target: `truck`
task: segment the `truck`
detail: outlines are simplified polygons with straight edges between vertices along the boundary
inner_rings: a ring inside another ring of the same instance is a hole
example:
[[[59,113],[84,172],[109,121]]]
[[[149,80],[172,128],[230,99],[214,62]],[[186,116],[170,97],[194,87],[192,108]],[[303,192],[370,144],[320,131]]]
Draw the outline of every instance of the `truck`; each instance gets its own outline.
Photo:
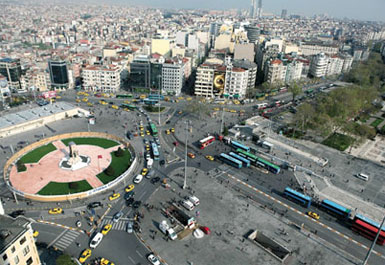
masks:
[[[170,228],[170,227],[167,222],[168,221],[164,220],[159,224],[159,230],[160,228],[161,232],[168,236],[171,240],[175,240],[177,237],[177,236],[173,228]]]

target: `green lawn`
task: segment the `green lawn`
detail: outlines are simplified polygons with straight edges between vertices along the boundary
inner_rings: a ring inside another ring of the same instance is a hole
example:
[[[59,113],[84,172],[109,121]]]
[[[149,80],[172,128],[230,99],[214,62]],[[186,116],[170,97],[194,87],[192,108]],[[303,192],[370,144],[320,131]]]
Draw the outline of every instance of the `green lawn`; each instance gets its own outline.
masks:
[[[70,138],[62,140],[63,143],[67,146],[68,146],[69,142],[73,141],[75,144],[80,145],[93,145],[101,147],[106,149],[111,147],[119,145],[119,143],[115,141],[107,139],[92,137],[85,137],[83,138]]]
[[[51,182],[49,183],[43,188],[38,192],[38,195],[63,195],[77,193],[90,190],[92,189],[91,185],[85,180],[84,180],[76,182],[72,182],[77,184],[77,188],[71,188],[69,187],[69,183],[65,183]]]
[[[159,107],[155,106],[145,106],[142,108],[149,112],[156,113],[162,112],[165,108],[166,107],[161,107],[159,112]]]
[[[124,150],[124,156],[120,157],[116,157],[114,153],[115,152],[111,152],[112,160],[110,164],[113,168],[115,172],[113,173],[116,173],[112,176],[109,176],[103,172],[97,175],[98,178],[105,184],[106,184],[113,180],[119,176],[129,168],[130,164],[131,154],[129,150]]]
[[[57,149],[56,148],[52,143],[49,144],[45,145],[37,148],[28,153],[22,157],[21,157],[19,161],[22,163],[26,164],[27,163],[37,163],[42,157],[51,152]]]
[[[334,133],[322,142],[322,144],[333,148],[338,150],[343,151],[347,148],[348,148],[351,143],[353,142],[353,138],[349,136],[337,133]]]
[[[382,123],[384,119],[380,118],[375,118],[377,119],[370,124],[370,125],[375,128],[380,124]]]

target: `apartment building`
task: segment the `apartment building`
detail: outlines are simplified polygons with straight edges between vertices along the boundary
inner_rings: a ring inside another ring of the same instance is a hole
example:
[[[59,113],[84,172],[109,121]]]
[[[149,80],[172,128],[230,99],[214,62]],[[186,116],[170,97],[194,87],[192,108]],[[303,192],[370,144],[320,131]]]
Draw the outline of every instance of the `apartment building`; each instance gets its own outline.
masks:
[[[299,48],[300,53],[304,56],[309,56],[316,55],[320,53],[329,54],[333,55],[338,53],[339,49],[338,45],[333,44],[329,44],[320,42],[321,43],[315,42],[311,42],[307,43],[302,43]]]
[[[326,71],[326,76],[331,75],[337,75],[341,73],[342,71],[344,60],[338,56],[336,55],[334,55],[328,58],[328,63]]]
[[[328,62],[328,58],[324,53],[320,53],[312,57],[310,65],[309,74],[313,77],[319,78],[325,76],[327,72]]]
[[[28,70],[24,76],[22,76],[20,82],[21,82],[21,86],[23,90],[28,90],[33,89],[39,91],[47,91],[51,89],[51,84],[49,75],[50,74],[45,71],[41,69],[30,69],[32,70]]]
[[[4,58],[0,60],[0,74],[1,74],[7,78],[8,84],[10,89],[16,92],[23,92],[21,86],[20,80],[22,75],[22,71],[20,61],[20,59]]]
[[[196,76],[194,92],[196,96],[205,97],[214,97],[214,93],[213,89],[214,85],[213,83],[214,79],[215,65],[205,64],[203,64],[198,67],[197,68],[196,72]]]
[[[0,215],[0,239],[1,243],[0,252],[0,265],[39,265],[41,264],[33,236],[33,232],[30,221],[24,217],[20,216],[15,219],[4,215]]]
[[[185,76],[185,66],[182,60],[167,60],[163,63],[162,68],[162,94],[165,93],[165,94],[174,95],[178,95],[180,94],[184,84]]]
[[[224,94],[222,94],[226,97],[237,98],[244,98],[246,94],[248,82],[248,71],[242,68],[237,67],[233,67],[231,64],[226,67]]]
[[[82,73],[83,83],[83,88],[87,90],[98,91],[109,93],[115,93],[120,90],[121,80],[120,74],[121,72],[121,68],[117,66],[111,65],[107,66],[99,65],[101,66],[96,65],[92,66],[89,66],[83,69]]]
[[[265,81],[271,84],[277,83],[279,82],[283,82],[285,79],[287,67],[283,64],[282,60],[278,59],[270,59],[270,60],[266,62],[265,71]]]

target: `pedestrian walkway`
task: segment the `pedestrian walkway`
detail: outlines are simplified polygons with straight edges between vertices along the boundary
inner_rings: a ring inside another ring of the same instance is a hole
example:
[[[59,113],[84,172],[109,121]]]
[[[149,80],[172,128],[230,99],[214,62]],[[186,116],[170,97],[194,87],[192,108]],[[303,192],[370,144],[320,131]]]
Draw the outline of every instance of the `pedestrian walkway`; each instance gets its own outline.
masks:
[[[73,243],[80,234],[81,233],[77,231],[67,230],[64,234],[64,235],[59,238],[53,245],[53,246],[62,251],[64,251],[67,247]]]
[[[123,218],[118,221],[119,222],[113,223],[111,219],[104,219],[101,224],[102,227],[107,224],[111,224],[112,226],[111,230],[125,230],[128,222],[129,222],[129,219],[125,218]]]

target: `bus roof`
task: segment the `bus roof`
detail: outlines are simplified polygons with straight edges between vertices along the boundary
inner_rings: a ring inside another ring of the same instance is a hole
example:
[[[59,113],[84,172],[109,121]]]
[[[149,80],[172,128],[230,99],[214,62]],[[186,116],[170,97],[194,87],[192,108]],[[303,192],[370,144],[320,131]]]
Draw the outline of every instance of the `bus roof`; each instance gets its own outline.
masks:
[[[220,156],[225,158],[229,160],[238,164],[242,165],[242,162],[237,159],[234,158],[224,153],[221,153]]]
[[[278,169],[280,169],[280,167],[274,164],[259,157],[258,156],[258,161],[260,161],[266,164],[271,167]]]
[[[376,222],[367,217],[364,216],[360,214],[356,214],[356,216],[355,217],[369,224],[371,224],[371,225],[376,227],[377,228],[381,227],[380,226],[379,223]],[[383,225],[381,230],[385,231],[385,225],[384,227]]]
[[[294,190],[288,187],[286,187],[285,190],[286,191],[290,193],[295,194],[297,196],[306,200],[311,200],[311,197],[308,196]]]
[[[321,202],[323,203],[331,206],[343,212],[350,213],[351,211],[351,210],[344,207],[334,202],[327,199],[325,199]]]
[[[201,140],[200,139],[200,143],[203,143],[215,137],[211,136],[209,136],[205,138]]]

